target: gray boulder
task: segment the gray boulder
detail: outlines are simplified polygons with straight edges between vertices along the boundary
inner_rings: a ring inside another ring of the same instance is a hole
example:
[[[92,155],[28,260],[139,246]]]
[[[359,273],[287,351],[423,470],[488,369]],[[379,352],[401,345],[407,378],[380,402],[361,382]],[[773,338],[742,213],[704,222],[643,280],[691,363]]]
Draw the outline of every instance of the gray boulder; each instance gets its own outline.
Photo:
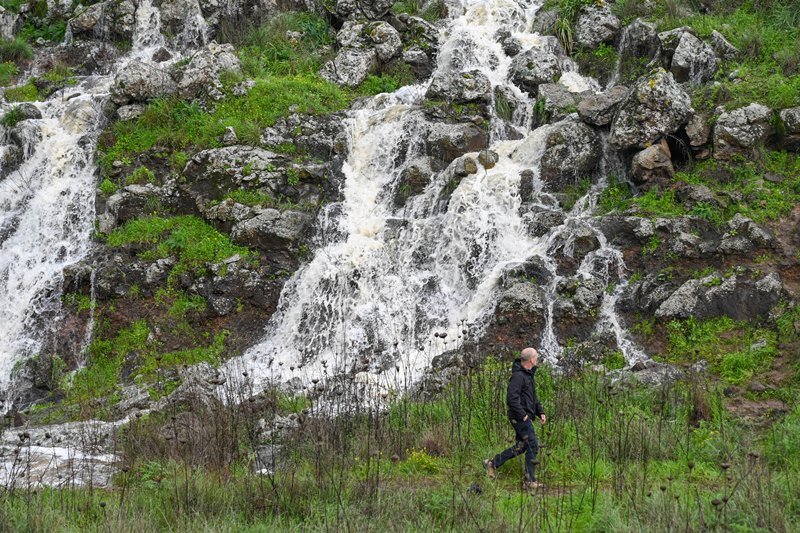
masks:
[[[783,127],[783,137],[780,144],[787,150],[796,151],[800,150],[800,106],[792,108],[781,110],[779,114]]]
[[[773,246],[775,242],[775,238],[766,230],[750,219],[738,213],[728,223],[728,231],[722,235],[717,251],[724,254],[731,254],[744,255],[749,254],[755,250],[769,248]]]
[[[673,55],[670,69],[676,81],[681,83],[688,82],[693,85],[702,84],[712,79],[716,71],[718,62],[713,48],[688,32],[684,32]]]
[[[219,44],[212,42],[193,54],[190,62],[177,73],[179,95],[184,98],[191,99],[206,96],[211,96],[216,99],[221,87],[220,76],[223,72],[241,73],[241,64],[232,45],[228,44]]]
[[[628,90],[626,87],[617,85],[604,92],[587,96],[581,99],[577,107],[577,111],[580,118],[586,123],[597,126],[606,126],[611,122],[620,103],[624,101],[628,95]]]
[[[575,39],[577,43],[588,48],[594,48],[603,43],[607,43],[613,41],[619,31],[621,26],[619,18],[615,16],[608,5],[597,6],[591,5],[583,7],[579,13],[575,26]]]
[[[637,81],[626,100],[622,103],[612,122],[609,142],[618,148],[623,149],[637,146],[643,148],[664,136],[673,133],[686,123],[692,112],[690,97],[674,79],[672,75],[661,68],[657,68]]]
[[[718,117],[714,130],[714,156],[719,159],[728,159],[736,152],[750,153],[758,146],[766,141],[774,132],[771,122],[772,112],[769,108],[761,104],[753,103],[748,106],[724,113]]]
[[[75,16],[67,22],[73,37],[87,39],[105,39],[117,41],[132,39],[135,22],[135,15],[136,5],[130,0],[109,0],[76,9]]]
[[[580,121],[565,121],[555,124],[547,132],[545,140],[545,148],[541,157],[540,168],[540,179],[546,183],[551,191],[561,192],[567,187],[574,184],[582,178],[590,176],[597,166],[602,156],[602,147],[598,134],[591,128]]]
[[[711,127],[707,118],[700,113],[693,113],[686,126],[685,130],[690,142],[690,147],[696,158],[701,159],[706,159],[710,154],[708,147],[709,142],[711,138]]]
[[[535,19],[532,26],[532,31],[544,35],[552,35],[554,32],[556,23],[559,17],[559,12],[555,9],[550,10],[545,10],[537,12]]]
[[[729,61],[735,59],[739,54],[739,50],[730,43],[722,34],[715,30],[713,30],[711,36],[711,43],[715,53],[720,60]]]
[[[484,130],[472,123],[460,123],[454,124],[436,123],[431,126],[427,139],[426,154],[439,161],[444,166],[449,165],[452,161],[468,152],[477,152],[488,147],[488,136]]]
[[[385,63],[398,56],[402,52],[403,44],[399,32],[388,23],[382,21],[368,25],[367,30],[367,34],[375,50],[379,60]]]
[[[579,99],[578,95],[569,91],[566,87],[557,83],[547,83],[539,86],[538,91],[538,96],[539,100],[544,102],[544,111],[551,120],[560,120],[572,113],[575,112]]]
[[[749,320],[763,317],[777,304],[782,294],[783,286],[777,274],[771,273],[756,281],[737,275],[726,277],[718,272],[700,279],[689,279],[659,306],[655,313],[656,318],[670,319],[694,317],[698,319],[705,319],[720,316],[729,316],[736,320]]]
[[[133,60],[117,73],[111,89],[112,100],[119,105],[123,105],[133,102],[146,102],[152,99],[172,95],[176,93],[179,88],[168,72],[156,65],[138,60]]]
[[[298,243],[305,235],[313,223],[314,217],[311,213],[289,210],[285,211],[269,208],[256,208],[255,210],[258,214],[254,217],[234,225],[231,236],[235,242],[245,246],[267,250],[275,250]]]
[[[671,160],[671,155],[669,146],[663,139],[660,143],[654,144],[646,148],[642,151],[634,155],[631,166],[631,173],[633,181],[638,184],[643,185],[645,189],[655,186],[665,187],[669,184],[675,173]]]
[[[0,39],[13,40],[22,26],[22,19],[20,15],[12,12],[0,6]]]
[[[433,100],[440,100],[450,103],[479,103],[488,104],[491,100],[491,83],[486,75],[478,70],[466,72],[452,72],[446,69],[436,73],[426,94],[426,99]]]
[[[206,37],[203,31],[197,26],[196,21],[204,17],[202,8],[198,0],[163,0],[159,8],[162,26],[164,30],[174,36],[177,43],[181,46],[189,48],[196,48],[204,45]]]
[[[512,62],[510,69],[511,73],[511,80],[522,89],[534,95],[536,94],[538,85],[546,83],[556,82],[560,76],[562,71],[558,57],[552,52],[538,48],[533,48],[516,56]]]

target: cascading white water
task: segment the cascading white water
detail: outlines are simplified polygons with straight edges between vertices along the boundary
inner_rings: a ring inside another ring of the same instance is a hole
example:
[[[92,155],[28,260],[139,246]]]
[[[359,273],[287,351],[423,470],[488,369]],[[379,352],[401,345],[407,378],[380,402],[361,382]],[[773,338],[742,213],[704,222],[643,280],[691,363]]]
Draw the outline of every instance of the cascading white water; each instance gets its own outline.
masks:
[[[15,128],[15,135],[22,146],[23,164],[0,181],[0,390],[7,387],[15,363],[38,353],[48,324],[45,317],[58,316],[64,268],[86,257],[91,245],[90,237],[95,217],[95,167],[93,161],[96,138],[103,126],[102,107],[108,96],[113,79],[111,75],[85,77],[77,86],[69,88],[69,93],[79,95],[66,99],[60,92],[44,102],[33,102],[44,118],[24,121]],[[133,58],[150,58],[154,51],[165,44],[160,28],[159,12],[149,0],[141,0],[137,7],[132,50],[118,66],[123,67]],[[16,106],[4,103],[0,109],[4,114]],[[8,142],[6,128],[0,126],[0,136]],[[193,24],[193,32],[200,27]],[[86,332],[87,343],[91,331]]]
[[[416,86],[376,97],[351,115],[347,123],[350,143],[343,202],[337,218],[326,211],[315,254],[285,285],[278,310],[268,324],[264,340],[227,365],[233,376],[244,368],[259,383],[297,378],[308,381],[323,374],[353,371],[360,356],[370,357],[372,371],[397,365],[413,379],[430,365],[432,334],[437,331],[438,350],[455,347],[468,324],[476,335],[487,323],[497,303],[500,275],[538,255],[552,273],[552,281],[546,289],[550,304],[542,343],[548,356],[558,356],[561,351],[553,331],[552,307],[559,278],[551,255],[555,247],[564,245],[576,225],[590,226],[601,246],[582,261],[578,276],[622,274],[621,254],[608,246],[602,233],[592,226],[591,211],[605,181],[597,185],[568,213],[564,224],[540,238],[530,237],[520,214],[519,178],[523,170],[534,169],[533,203],[553,208],[559,204],[536,175],[549,125],[535,130],[519,141],[502,141],[501,128],[492,127],[492,149],[500,155],[496,166],[463,178],[450,196],[446,210],[442,208],[443,191],[453,174],[452,167],[437,175],[422,193],[411,198],[401,210],[392,205],[403,165],[422,153],[422,104],[427,86]],[[528,48],[544,45],[541,38],[526,32],[540,3],[508,0],[462,0],[463,15],[450,20],[439,55],[437,69],[481,70],[493,83],[521,96],[520,90],[507,82],[510,62],[495,39],[499,29],[511,32]],[[602,323],[613,329],[626,356],[633,357],[633,346],[618,323],[610,296],[602,309]],[[563,85],[580,92],[597,84],[570,71]]]

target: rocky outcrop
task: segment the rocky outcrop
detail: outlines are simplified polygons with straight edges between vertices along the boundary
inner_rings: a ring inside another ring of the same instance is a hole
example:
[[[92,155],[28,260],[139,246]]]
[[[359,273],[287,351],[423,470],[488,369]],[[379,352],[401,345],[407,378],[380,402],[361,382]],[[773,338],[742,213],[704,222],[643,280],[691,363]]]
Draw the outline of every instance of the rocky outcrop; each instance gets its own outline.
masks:
[[[559,59],[554,53],[540,48],[533,48],[516,56],[512,62],[510,69],[511,80],[518,86],[532,95],[536,95],[538,86],[545,83],[552,83],[557,81],[562,72]]]
[[[681,83],[686,82],[696,85],[704,83],[712,79],[716,71],[718,61],[713,49],[708,45],[689,32],[684,32],[673,54],[670,69],[676,81]]]
[[[488,135],[484,130],[472,123],[447,124],[443,123],[436,123],[431,125],[426,141],[426,153],[433,158],[443,167],[448,165],[455,159],[468,152],[477,152],[488,147]]]
[[[621,27],[620,20],[613,13],[608,5],[599,6],[591,5],[582,8],[578,15],[575,25],[574,33],[576,42],[584,47],[592,49],[603,43],[612,42],[617,35]]]
[[[464,72],[452,72],[448,70],[443,70],[434,75],[426,95],[427,100],[439,100],[449,103],[457,103],[461,104],[472,103],[487,104],[491,101],[492,87],[488,77],[479,70]]]
[[[773,127],[771,122],[772,111],[764,105],[753,103],[748,106],[723,113],[717,120],[714,130],[714,157],[721,159],[728,159],[735,153],[751,154],[755,148],[767,141],[773,133]]]
[[[604,92],[587,96],[581,99],[577,107],[577,111],[580,118],[585,122],[591,125],[598,126],[605,126],[610,124],[618,107],[628,97],[628,89],[623,86],[615,86]]]
[[[113,41],[130,41],[133,34],[136,6],[132,0],[107,0],[76,9],[74,17],[68,21],[68,25],[74,37],[81,38],[90,38],[109,39]]]
[[[337,41],[341,48],[336,57],[324,65],[320,73],[322,77],[334,83],[341,85],[353,87],[360,85],[380,64],[388,61],[401,54],[403,45],[400,35],[395,28],[385,22],[362,22],[349,19],[337,34]]]
[[[781,120],[782,129],[780,141],[781,146],[788,150],[796,151],[800,151],[800,107],[785,109],[780,111],[779,116]]]
[[[634,76],[636,71],[642,66],[647,65],[659,57],[661,49],[661,42],[659,38],[656,25],[638,18],[623,29],[618,47],[619,65],[618,78],[626,80]]]
[[[133,60],[116,75],[111,91],[113,101],[120,106],[133,102],[146,102],[152,99],[171,95],[177,92],[178,87],[169,72],[153,64],[144,62],[140,60]]]
[[[621,104],[612,122],[609,142],[621,149],[636,147],[643,148],[664,136],[675,132],[688,121],[692,111],[690,97],[673,78],[672,74],[659,67],[637,81],[625,101]]]
[[[192,55],[189,63],[175,73],[175,77],[179,96],[186,99],[206,98],[219,99],[223,97],[220,76],[224,73],[241,74],[241,65],[232,45],[211,43]]]
[[[738,49],[734,46],[720,33],[716,30],[713,30],[711,36],[711,43],[715,53],[720,60],[727,61],[734,60],[740,53]]]
[[[783,288],[779,277],[775,274],[769,274],[758,280],[749,279],[743,276],[735,275],[728,277],[717,273],[698,279],[688,280],[667,298],[655,311],[655,317],[667,319],[693,317],[699,319],[704,319],[720,316],[729,316],[736,320],[752,320],[766,315],[779,301]]]
[[[552,191],[562,191],[567,187],[576,183],[582,178],[590,177],[599,162],[602,155],[602,149],[599,137],[593,129],[582,123],[574,120],[557,123],[548,131],[545,141],[545,149],[541,158],[540,177]]]
[[[576,110],[576,106],[580,100],[579,96],[571,92],[563,85],[555,83],[542,84],[538,88],[538,101],[544,103],[544,111],[548,119],[556,121],[564,118]]]
[[[650,146],[644,150],[634,155],[631,165],[631,175],[634,182],[643,186],[645,190],[654,186],[667,187],[675,173],[671,160],[671,155],[669,147],[665,140],[660,141],[662,142]]]
[[[342,18],[366,18],[372,20],[380,18],[387,14],[391,9],[395,2],[392,0],[374,0],[369,2],[365,2],[357,0],[339,0],[335,2],[335,14]]]

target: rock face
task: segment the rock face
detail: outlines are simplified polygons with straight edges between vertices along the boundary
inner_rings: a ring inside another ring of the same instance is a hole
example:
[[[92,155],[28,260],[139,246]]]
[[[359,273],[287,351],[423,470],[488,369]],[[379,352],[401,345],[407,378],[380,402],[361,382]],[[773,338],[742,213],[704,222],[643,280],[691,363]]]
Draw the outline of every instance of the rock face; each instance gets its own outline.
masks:
[[[124,41],[132,38],[135,21],[135,15],[136,5],[130,0],[107,0],[76,10],[76,16],[69,20],[68,24],[74,37],[93,38],[104,38],[116,41]]]
[[[620,21],[612,12],[609,6],[603,4],[601,7],[595,6],[587,6],[581,9],[575,25],[575,39],[577,43],[588,48],[595,48],[602,43],[610,42],[615,38],[619,31],[621,26]]]
[[[762,144],[773,134],[773,127],[771,123],[772,111],[762,104],[753,103],[748,106],[724,113],[718,118],[714,130],[714,137],[715,157],[721,159],[728,159],[735,153],[751,153],[753,149]]]
[[[548,132],[545,142],[545,149],[541,158],[540,177],[554,191],[561,191],[568,186],[573,185],[582,178],[591,176],[602,156],[602,148],[599,138],[594,130],[588,126],[578,121],[565,121],[554,125]]]
[[[628,95],[628,89],[622,86],[615,86],[604,92],[588,96],[582,99],[577,107],[577,111],[580,118],[586,123],[597,126],[606,126],[611,122],[620,103],[624,101]]]
[[[654,186],[666,187],[674,175],[675,171],[671,161],[671,154],[668,144],[662,140],[662,142],[655,144],[636,154],[633,158],[631,167],[631,174],[634,181],[648,189]]]
[[[636,65],[642,63],[646,64],[658,56],[661,49],[661,42],[659,38],[656,25],[638,18],[623,29],[618,48],[618,52],[620,60],[620,77],[626,79]]]
[[[796,151],[800,150],[800,107],[781,110],[779,114],[783,127],[783,132],[784,136],[781,140],[781,144],[788,150]]]
[[[223,72],[241,73],[241,65],[232,45],[224,44],[210,43],[193,55],[188,65],[179,71],[177,78],[178,93],[183,98],[190,99],[199,98],[207,96],[216,99],[222,96],[220,91],[221,85],[219,78]]]
[[[177,93],[177,85],[168,72],[156,65],[138,60],[133,60],[123,69],[117,75],[111,90],[112,100],[119,105],[123,105],[133,102],[144,102],[156,98],[171,95]]]
[[[689,32],[684,32],[673,55],[670,69],[676,81],[681,83],[688,82],[695,85],[704,83],[712,79],[716,71],[718,61],[713,49],[708,45]]]
[[[782,290],[782,283],[776,274],[770,274],[757,281],[741,279],[736,275],[723,279],[720,274],[713,274],[706,277],[687,281],[662,303],[655,313],[656,317],[665,319],[694,317],[698,319],[703,319],[726,315],[736,320],[750,320],[767,314],[772,307],[778,303]]]
[[[435,75],[426,94],[426,99],[458,103],[489,103],[491,99],[491,83],[486,75],[477,70],[457,73],[446,70]]]
[[[343,18],[354,17],[364,17],[371,20],[380,18],[387,14],[391,9],[395,2],[392,0],[375,0],[368,2],[363,2],[356,0],[338,0],[335,4],[335,12],[338,16]]]
[[[397,30],[385,22],[365,22],[353,20],[347,20],[337,35],[337,41],[341,48],[335,59],[330,61],[324,65],[320,73],[323,78],[340,85],[355,87],[362,83],[370,73],[374,71],[381,62],[387,62],[401,54],[403,46],[401,38]]]
[[[722,34],[713,29],[711,37],[712,46],[718,58],[725,61],[733,60],[738,56],[739,50],[730,43]]]
[[[520,54],[514,58],[510,69],[512,81],[521,88],[534,96],[536,93],[539,84],[556,82],[561,74],[561,66],[557,56],[553,53],[543,49],[537,48],[533,48]]]
[[[626,100],[622,103],[612,123],[609,141],[618,148],[624,149],[637,146],[643,148],[664,136],[675,132],[688,121],[692,110],[690,97],[675,81],[671,73],[666,72],[662,67],[637,80]]]

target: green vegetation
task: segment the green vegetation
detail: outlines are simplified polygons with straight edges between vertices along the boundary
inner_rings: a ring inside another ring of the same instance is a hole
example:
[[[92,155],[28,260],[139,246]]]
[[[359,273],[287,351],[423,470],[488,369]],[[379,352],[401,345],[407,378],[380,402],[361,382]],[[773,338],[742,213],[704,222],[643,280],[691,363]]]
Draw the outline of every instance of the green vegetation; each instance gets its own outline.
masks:
[[[12,40],[0,39],[0,61],[5,62],[18,62],[30,59],[33,57],[33,49],[26,39],[18,37]]]
[[[19,72],[19,70],[15,63],[11,62],[2,62],[0,65],[0,87],[4,87],[10,85],[15,77]]]
[[[719,374],[725,381],[736,384],[744,382],[758,372],[769,368],[770,363],[777,354],[777,337],[775,331],[756,327],[742,322],[737,322],[726,316],[702,321],[692,318],[684,320],[673,320],[667,326],[669,341],[669,361],[692,361],[702,359],[707,360],[715,373]]]
[[[99,187],[101,193],[105,196],[110,196],[116,192],[119,187],[113,182],[109,178],[105,178],[101,183]]]
[[[539,477],[549,488],[531,495],[521,490],[522,462],[519,457],[500,469],[496,481],[487,480],[481,461],[507,446],[512,431],[505,418],[505,394],[509,362],[493,360],[455,380],[432,399],[396,398],[386,410],[355,411],[344,399],[334,406],[301,395],[294,400],[273,389],[257,395],[245,410],[216,404],[194,406],[191,415],[178,411],[147,415],[132,420],[119,442],[123,460],[111,490],[56,489],[3,491],[0,519],[14,530],[270,530],[365,530],[552,531],[796,530],[800,523],[795,483],[800,473],[800,406],[769,430],[747,423],[725,409],[722,389],[700,381],[650,388],[610,384],[602,374],[585,371],[569,377],[540,370],[536,380],[550,420],[546,426],[535,425],[541,444]],[[299,427],[273,441],[281,446],[276,463],[255,464],[259,420],[299,413]],[[338,382],[348,402],[361,397],[357,387]],[[304,416],[303,409],[319,410],[320,416]],[[253,468],[265,468],[265,474],[251,474]],[[329,407],[340,415],[327,416]]]
[[[17,106],[8,110],[0,119],[0,125],[1,125],[7,128],[11,128],[17,125],[21,121],[25,119],[25,115],[19,106]]]
[[[9,102],[21,102],[36,101],[40,98],[38,90],[32,81],[30,81],[24,85],[20,86],[7,88],[4,93],[5,99]]]
[[[612,177],[607,187],[602,193],[598,202],[598,209],[602,214],[614,211],[622,212],[631,209],[644,216],[659,217],[697,216],[719,224],[731,219],[737,212],[758,222],[776,220],[789,214],[800,199],[800,160],[796,155],[785,152],[765,151],[759,160],[755,161],[738,158],[730,163],[709,160],[698,163],[692,168],[676,174],[675,182],[708,187],[719,202],[712,204],[704,201],[690,207],[679,201],[672,189],[661,191],[654,188],[639,196],[633,197],[629,187]],[[763,179],[767,172],[785,178],[776,182]]]
[[[243,259],[251,255],[247,248],[234,245],[227,236],[217,231],[202,220],[192,216],[182,216],[167,218],[145,216],[128,222],[122,227],[115,230],[107,236],[106,241],[109,246],[116,247],[128,245],[136,245],[141,257],[152,260],[172,256],[176,257],[177,261],[170,274],[171,279],[183,272],[205,268],[206,263],[217,263],[238,253]]]
[[[447,8],[443,0],[437,0],[432,2],[428,2],[424,9],[420,9],[427,3],[422,0],[403,0],[395,3],[392,9],[394,13],[398,14],[405,13],[414,16],[418,16],[430,22],[435,22],[447,16]]]
[[[153,183],[156,181],[155,174],[145,166],[140,166],[135,169],[126,179],[126,185],[137,184],[142,184]]]

